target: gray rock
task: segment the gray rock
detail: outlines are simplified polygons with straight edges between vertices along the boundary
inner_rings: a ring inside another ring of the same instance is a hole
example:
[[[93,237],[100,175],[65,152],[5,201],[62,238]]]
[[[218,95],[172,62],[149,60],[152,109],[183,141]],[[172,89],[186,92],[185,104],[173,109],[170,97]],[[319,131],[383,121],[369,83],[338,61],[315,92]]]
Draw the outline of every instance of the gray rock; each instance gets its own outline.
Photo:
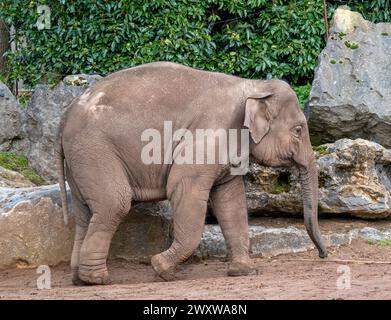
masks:
[[[341,139],[332,144],[326,144],[316,148],[317,165],[319,169],[319,212],[331,215],[340,214],[346,214],[362,218],[376,219],[391,216],[391,150],[383,148],[379,144],[361,139],[352,140],[348,139]],[[252,163],[246,181],[248,208],[251,213],[279,212],[293,214],[301,214],[302,208],[301,187],[297,172],[281,169],[268,168]]]
[[[165,250],[169,247],[172,241],[172,227],[171,220],[166,219],[167,215],[171,208],[166,200],[158,203],[140,203],[133,208],[130,214],[120,226],[113,239],[110,249],[109,258],[119,258],[131,261],[137,261],[149,263],[152,256]]]
[[[310,110],[309,125],[312,142],[316,145],[333,141],[343,138],[363,138],[377,142],[388,148],[391,147],[391,42],[391,23],[381,23],[375,24],[365,20],[359,13],[350,11],[344,8],[338,8],[335,12],[331,23],[330,34],[326,47],[319,56],[311,91],[309,105]]]
[[[51,183],[57,182],[57,175],[55,169],[55,163],[53,156],[54,144],[61,115],[72,100],[82,94],[88,86],[94,83],[102,77],[95,75],[74,75],[67,77],[54,88],[48,85],[38,85],[35,90],[27,108],[27,118],[25,122],[24,129],[28,136],[30,143],[28,154],[29,163],[38,173],[42,178]]]
[[[314,249],[313,244],[304,228],[288,227],[280,228],[256,226],[249,226],[250,250],[253,256],[271,257],[283,254],[302,252]],[[388,223],[388,229],[382,230],[373,227],[355,228],[348,229],[337,232],[330,231],[323,234],[325,241],[327,247],[337,247],[343,245],[349,245],[353,239],[361,238],[374,241],[391,239],[391,225]],[[201,243],[195,254],[198,258],[205,259],[211,257],[226,257],[227,253],[223,235],[219,226],[213,225],[206,225],[201,242]]]
[[[4,187],[0,188],[0,216],[11,210],[13,208],[20,202],[32,202],[40,200],[42,198],[48,198],[52,202],[58,206],[61,206],[61,203],[58,185],[48,185],[46,186],[35,187],[17,188],[6,188]],[[70,191],[67,187],[68,195],[68,199],[70,203]]]
[[[304,229],[299,229],[295,227],[278,228],[257,226],[249,226],[250,249],[251,255],[258,256],[271,257],[276,255],[300,252],[306,251],[315,248],[307,233]],[[219,226],[215,225],[206,225],[200,245],[195,254],[197,256],[204,259],[210,257],[225,257],[227,253],[223,235]],[[347,245],[351,243],[352,237],[351,233],[330,233],[324,235],[325,242],[328,247],[333,246]]]
[[[58,184],[40,187],[26,188],[0,188],[0,268],[12,267],[20,265],[38,265],[43,264],[54,265],[63,261],[69,261],[73,244],[74,226],[72,216],[68,225],[64,225],[60,203]],[[136,205],[120,226],[114,237],[110,251],[110,258],[120,258],[139,261],[148,262],[151,256],[166,249],[171,241],[171,234],[170,207],[167,201],[156,203],[144,203]]]
[[[24,117],[24,113],[15,97],[12,94],[5,84],[0,81],[0,151],[11,151],[23,154],[27,153],[28,142],[22,128],[22,125]]]
[[[386,240],[391,240],[391,229],[387,230],[379,230],[375,228],[371,227],[365,227],[361,229],[357,229],[353,230],[353,232],[354,236],[363,238],[364,239],[377,241]]]
[[[24,201],[20,202],[8,212],[0,214],[0,268],[12,267],[20,265],[38,265],[43,264],[54,265],[63,261],[69,261],[70,254],[72,249],[73,235],[73,225],[64,226],[62,217],[61,208],[52,202],[50,198],[41,198],[34,201]]]
[[[318,154],[319,157],[317,161],[320,173],[320,186],[321,184],[319,199],[321,212],[333,214],[338,213],[347,213],[353,216],[364,218],[384,218],[391,215],[391,161],[390,157],[391,151],[382,147],[379,144],[361,139],[352,140],[348,139],[342,139],[333,144],[324,145],[323,155]]]

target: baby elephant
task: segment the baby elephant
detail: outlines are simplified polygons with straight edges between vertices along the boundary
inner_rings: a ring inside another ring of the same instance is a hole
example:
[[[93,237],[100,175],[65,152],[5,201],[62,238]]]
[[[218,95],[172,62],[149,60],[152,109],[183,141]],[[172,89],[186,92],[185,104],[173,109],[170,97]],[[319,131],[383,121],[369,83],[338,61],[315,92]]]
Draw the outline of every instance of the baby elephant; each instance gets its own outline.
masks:
[[[168,62],[156,62],[120,71],[107,76],[92,86],[70,104],[61,120],[55,153],[64,213],[67,218],[67,206],[65,188],[65,173],[71,190],[76,224],[76,231],[71,263],[74,284],[107,284],[109,280],[106,262],[111,240],[119,224],[135,202],[169,200],[174,211],[173,219],[174,239],[169,249],[152,257],[151,264],[156,273],[165,280],[173,279],[176,266],[188,258],[198,246],[202,235],[207,205],[209,198],[224,235],[230,260],[228,275],[235,276],[250,274],[248,226],[245,191],[242,176],[236,172],[248,158],[240,158],[240,162],[232,161],[233,155],[238,156],[237,149],[244,155],[246,149],[261,164],[268,166],[296,167],[300,172],[303,194],[304,220],[309,235],[319,251],[319,257],[327,257],[327,252],[319,231],[317,214],[318,190],[317,172],[306,121],[294,92],[286,82],[275,80],[250,80],[214,72],[207,72]],[[229,133],[229,149],[224,156],[221,139],[217,147],[193,137],[209,137],[211,132]],[[238,133],[232,141],[231,132]],[[200,135],[200,128],[208,133]]]

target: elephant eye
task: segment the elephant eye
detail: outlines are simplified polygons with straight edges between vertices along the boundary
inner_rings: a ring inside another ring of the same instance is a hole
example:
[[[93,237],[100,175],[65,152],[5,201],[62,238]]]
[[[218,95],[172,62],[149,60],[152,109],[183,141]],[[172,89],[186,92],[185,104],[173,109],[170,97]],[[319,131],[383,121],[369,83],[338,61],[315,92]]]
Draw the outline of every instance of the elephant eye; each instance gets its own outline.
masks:
[[[302,131],[302,127],[301,126],[297,126],[293,128],[293,134],[297,137],[299,138],[301,135]]]

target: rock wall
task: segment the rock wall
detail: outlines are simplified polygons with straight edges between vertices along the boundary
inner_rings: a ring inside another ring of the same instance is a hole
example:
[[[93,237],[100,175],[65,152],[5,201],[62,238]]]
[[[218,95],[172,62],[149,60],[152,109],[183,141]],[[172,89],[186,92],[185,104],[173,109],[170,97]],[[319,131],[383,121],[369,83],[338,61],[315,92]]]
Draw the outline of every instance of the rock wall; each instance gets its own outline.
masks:
[[[250,225],[249,229],[250,247],[250,254],[253,256],[272,257],[283,254],[294,253],[310,250],[315,248],[313,243],[309,238],[307,232],[302,227],[292,226],[282,226],[278,227]],[[321,230],[327,247],[337,247],[343,245],[349,245],[353,239],[361,238],[370,241],[387,241],[391,240],[391,223],[388,222],[379,227],[363,227],[358,223],[351,223],[345,227],[337,223],[323,221],[322,225],[327,226],[328,230]],[[202,259],[213,257],[225,258],[227,255],[227,251],[223,235],[219,226],[215,225],[206,225],[200,245],[195,253],[195,256]],[[316,257],[316,252],[313,256]]]
[[[332,144],[327,144],[315,147],[316,161],[319,172],[319,214],[338,215],[344,214],[362,218],[377,219],[391,216],[391,150],[384,148],[376,143],[361,139],[352,140],[348,139],[341,139]],[[301,187],[299,181],[298,173],[284,169],[276,169],[265,167],[252,163],[251,168],[246,180],[247,194],[249,211],[255,214],[270,212],[301,214],[302,208]]]
[[[28,141],[22,127],[23,125],[25,115],[18,102],[5,84],[0,81],[0,151],[13,151],[19,153],[26,153],[28,148]]]
[[[74,98],[80,95],[92,84],[101,78],[101,76],[79,75],[69,76],[53,88],[48,85],[40,85],[36,87],[27,108],[24,129],[29,140],[29,148],[27,154],[31,167],[35,169],[46,182],[51,183],[57,182],[57,177],[53,153],[54,145],[61,116],[66,108]]]
[[[331,23],[330,34],[326,46],[319,56],[309,100],[309,125],[312,142],[316,145],[332,142],[342,138],[362,138],[377,142],[386,147],[391,148],[391,23],[381,23],[375,24],[365,20],[359,13],[350,11],[345,8],[338,8],[335,12]]]

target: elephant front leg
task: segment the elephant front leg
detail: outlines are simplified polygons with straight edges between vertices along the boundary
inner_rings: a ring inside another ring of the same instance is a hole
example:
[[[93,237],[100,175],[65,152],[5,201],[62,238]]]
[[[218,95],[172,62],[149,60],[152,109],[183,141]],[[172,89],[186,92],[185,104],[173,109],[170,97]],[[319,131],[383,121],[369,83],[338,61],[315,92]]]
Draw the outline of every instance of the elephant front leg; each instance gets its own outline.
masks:
[[[174,210],[173,222],[174,236],[173,242],[169,249],[152,257],[151,262],[153,268],[158,275],[165,280],[168,281],[173,279],[176,266],[187,259],[195,250],[198,246],[202,236],[210,188],[213,182],[206,179],[200,178],[185,177],[175,184],[173,190],[169,195],[169,199]]]
[[[214,187],[211,192],[211,199],[213,210],[222,230],[225,240],[227,249],[231,262],[228,272],[228,276],[238,276],[256,273],[251,266],[251,261],[249,255],[248,219],[247,212],[247,206],[242,176],[236,176],[231,180],[220,185]]]

